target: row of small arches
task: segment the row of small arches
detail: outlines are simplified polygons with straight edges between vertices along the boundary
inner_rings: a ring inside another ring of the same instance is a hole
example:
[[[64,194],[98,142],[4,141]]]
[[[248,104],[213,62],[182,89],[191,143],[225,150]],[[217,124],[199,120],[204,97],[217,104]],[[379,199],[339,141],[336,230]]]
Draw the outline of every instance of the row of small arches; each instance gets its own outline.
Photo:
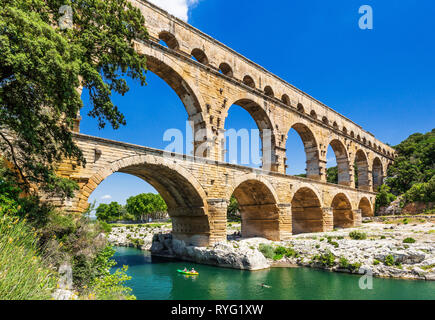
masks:
[[[368,147],[373,148],[378,152],[382,153],[390,157],[392,154],[384,148],[376,144],[373,144],[364,137],[361,139],[360,135],[355,135],[354,131],[349,132],[347,128],[343,126],[342,131],[343,134],[348,135],[365,145],[368,145]],[[164,31],[159,34],[159,40],[163,41],[169,49],[179,50],[179,43],[175,36],[167,31]],[[191,55],[195,60],[204,65],[209,65],[209,61],[207,56],[204,51],[198,48],[192,49]],[[233,71],[231,67],[228,63],[224,62],[219,65],[219,71],[223,74],[229,77],[233,77]],[[250,75],[245,75],[242,82],[249,87],[256,88],[255,80]],[[274,90],[269,85],[264,88],[264,94],[269,97],[275,98]],[[281,98],[281,102],[288,106],[291,106],[290,98],[287,94],[283,94]],[[296,108],[300,113],[305,113],[305,107],[299,102]],[[326,116],[322,116],[321,122],[329,126],[331,125],[330,121]],[[314,120],[319,120],[317,113],[313,110],[311,110],[310,115]],[[333,121],[332,127],[336,130],[340,130],[336,121]]]

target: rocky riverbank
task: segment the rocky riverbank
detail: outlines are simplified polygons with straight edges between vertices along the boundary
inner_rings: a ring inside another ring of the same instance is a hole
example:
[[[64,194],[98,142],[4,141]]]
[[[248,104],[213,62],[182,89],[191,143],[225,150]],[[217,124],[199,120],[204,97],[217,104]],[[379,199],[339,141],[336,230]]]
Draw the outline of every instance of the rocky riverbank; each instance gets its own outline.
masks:
[[[153,254],[224,267],[249,270],[258,270],[273,267],[281,267],[300,266],[327,269],[331,271],[363,274],[369,271],[375,276],[408,279],[435,280],[435,217],[423,219],[419,218],[406,218],[394,221],[372,222],[365,223],[359,228],[337,230],[332,232],[294,235],[290,241],[274,242],[262,238],[242,239],[236,234],[241,225],[233,224],[229,229],[228,242],[220,243],[208,248],[199,248],[187,246],[181,241],[173,240],[170,234],[170,224],[150,227],[141,226],[135,227],[115,227],[109,237],[110,243],[120,246],[134,246],[146,250],[150,250]]]

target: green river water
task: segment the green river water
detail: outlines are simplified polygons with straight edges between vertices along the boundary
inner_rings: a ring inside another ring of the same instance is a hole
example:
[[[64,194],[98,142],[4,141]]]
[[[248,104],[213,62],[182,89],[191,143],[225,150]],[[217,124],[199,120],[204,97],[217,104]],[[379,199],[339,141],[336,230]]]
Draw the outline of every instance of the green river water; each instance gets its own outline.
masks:
[[[335,273],[307,268],[273,268],[268,270],[251,272],[203,265],[180,261],[170,261],[151,257],[149,253],[132,248],[124,248],[118,247],[114,258],[118,263],[117,267],[124,265],[129,265],[128,275],[133,277],[127,284],[133,289],[133,294],[140,300],[216,300],[227,299],[232,300],[249,299],[269,300],[330,299],[348,300],[361,299],[385,299],[389,300],[412,299],[426,299],[435,300],[435,282],[373,278],[373,290],[363,290],[359,288],[360,276],[340,273]],[[190,268],[194,267],[201,275],[195,277],[182,275],[176,272],[177,269],[184,269],[184,267]],[[271,288],[261,287],[262,282]]]

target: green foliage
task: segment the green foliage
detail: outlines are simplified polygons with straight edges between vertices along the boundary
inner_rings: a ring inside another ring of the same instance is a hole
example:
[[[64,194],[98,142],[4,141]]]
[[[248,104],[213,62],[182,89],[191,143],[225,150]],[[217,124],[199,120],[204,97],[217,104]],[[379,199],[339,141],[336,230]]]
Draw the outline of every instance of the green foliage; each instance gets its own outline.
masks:
[[[380,264],[380,261],[376,259],[375,260],[374,258],[373,265],[377,265]]]
[[[74,166],[84,164],[85,160],[81,151],[73,141],[71,130],[78,112],[83,106],[78,88],[81,84],[90,94],[90,116],[97,118],[100,127],[104,127],[108,121],[114,129],[126,123],[123,115],[111,101],[111,94],[115,92],[123,95],[129,90],[124,77],[138,79],[145,85],[146,58],[133,50],[133,39],[146,40],[148,36],[144,24],[144,19],[139,10],[127,0],[47,0],[0,0],[0,153],[16,167],[16,175],[23,186],[28,187],[29,183],[37,183],[42,188],[62,196],[71,196],[78,184],[55,176],[56,162],[64,158],[72,158]],[[62,30],[56,26],[60,16],[59,9],[64,4],[72,6],[74,28]]]
[[[360,232],[356,231],[353,231],[349,233],[349,237],[354,240],[363,240],[367,238],[367,234],[365,233]]]
[[[21,219],[8,213],[9,209],[5,209],[0,205],[0,300],[31,300],[50,299],[51,295],[57,284],[57,276],[42,258],[38,243],[38,236],[37,232],[28,227],[24,219]]]
[[[435,174],[428,182],[420,183],[413,184],[411,188],[404,194],[404,203],[419,202],[435,202]]]
[[[417,241],[413,238],[409,237],[405,239],[404,238],[403,243],[414,243]]]
[[[338,184],[338,166],[333,167],[327,168],[327,182],[335,184]]]
[[[330,267],[334,266],[335,262],[335,256],[329,251],[326,252],[326,253],[319,255],[315,255],[313,258],[313,260],[318,262],[324,266],[329,267]]]
[[[391,255],[387,255],[384,260],[384,264],[387,266],[400,266],[400,263],[395,261],[395,260],[394,256],[390,254]]]
[[[150,218],[156,219],[161,218],[166,215],[167,208],[166,204],[161,196],[157,194],[148,193],[146,194],[140,194],[136,196],[128,198],[126,208],[127,212],[134,216],[138,220],[144,220]]]
[[[259,245],[258,250],[263,254],[265,258],[269,259],[273,259],[275,255],[274,248],[270,245],[268,245],[263,243]]]
[[[412,188],[415,184],[419,184],[429,182],[435,174],[435,128],[432,131],[425,134],[417,133],[412,135],[395,147],[398,154],[393,165],[390,166],[388,170],[388,179],[386,180],[386,184],[391,187],[392,192],[397,195],[405,193]]]
[[[228,221],[236,222],[240,222],[241,220],[241,218],[239,214],[239,204],[237,200],[234,196],[231,196],[229,206],[228,204],[227,213],[227,217]]]
[[[348,260],[344,257],[340,257],[339,262],[339,267],[343,269],[347,269],[348,268],[350,264]]]
[[[122,205],[116,202],[112,202],[109,204],[103,204],[105,203],[100,204],[96,210],[96,215],[97,219],[102,221],[109,222],[122,219],[124,213]]]
[[[387,206],[393,201],[396,199],[396,196],[390,192],[390,187],[384,184],[379,187],[378,192],[376,196],[375,209],[376,213],[378,211],[380,207]]]

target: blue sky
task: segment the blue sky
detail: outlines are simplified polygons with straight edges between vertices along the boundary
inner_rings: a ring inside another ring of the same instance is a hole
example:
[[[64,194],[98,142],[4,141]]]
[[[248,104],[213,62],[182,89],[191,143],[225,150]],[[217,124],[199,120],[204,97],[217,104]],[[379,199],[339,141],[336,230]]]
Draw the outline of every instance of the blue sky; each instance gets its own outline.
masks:
[[[435,3],[429,0],[373,1],[359,0],[333,1],[315,0],[300,1],[214,0],[152,0],[157,3],[174,1],[173,10],[192,25],[215,38],[346,116],[372,133],[379,139],[392,145],[398,144],[414,132],[426,132],[435,127]],[[87,93],[82,93],[85,106],[82,112],[81,132],[92,135],[163,149],[169,143],[163,141],[163,133],[170,128],[177,128],[185,132],[187,113],[178,97],[166,83],[149,72],[147,86],[143,87],[129,80],[131,91],[123,97],[114,95],[113,99],[126,117],[127,125],[116,131],[109,128],[98,130],[96,121],[86,116],[89,105]],[[145,192],[154,192],[153,188],[138,178],[122,174],[114,174],[103,182],[91,196],[90,201],[105,202],[116,201],[123,203],[130,196]],[[288,145],[289,174],[303,173],[305,168],[305,156],[302,143],[295,132],[290,132]],[[234,105],[230,110],[226,128],[242,129],[255,129],[255,123],[246,111]],[[374,16],[373,30],[362,30],[358,28],[359,7],[366,4],[372,5]],[[330,149],[328,166],[335,165],[333,153]]]

